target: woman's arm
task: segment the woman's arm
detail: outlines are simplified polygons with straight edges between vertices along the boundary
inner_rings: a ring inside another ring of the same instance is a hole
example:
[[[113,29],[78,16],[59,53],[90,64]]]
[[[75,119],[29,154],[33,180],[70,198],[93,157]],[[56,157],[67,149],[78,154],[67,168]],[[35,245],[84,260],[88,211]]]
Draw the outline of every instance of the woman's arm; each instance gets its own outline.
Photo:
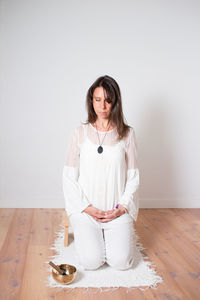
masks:
[[[69,145],[67,153],[67,157],[66,162],[63,168],[62,180],[64,197],[65,199],[65,211],[66,209],[68,215],[71,215],[72,213],[81,212],[87,207],[90,205],[90,204],[79,183],[78,184],[79,170],[79,158],[80,154],[79,137],[79,133],[80,127],[76,127],[78,128],[75,128],[70,138]]]
[[[127,172],[127,178],[125,188],[125,190],[121,198],[119,203],[123,205],[127,208],[128,213],[132,216],[135,221],[137,220],[138,213],[139,209],[139,197],[138,193],[139,181],[139,169],[137,168],[133,169],[128,169]]]
[[[139,184],[139,170],[138,163],[137,146],[135,133],[133,128],[130,129],[129,137],[126,148],[126,152],[127,172],[127,176],[125,188],[124,192],[119,202],[119,204],[120,204],[126,207],[128,212],[136,222],[138,214],[139,208],[139,196],[138,192]]]
[[[78,172],[78,168],[65,165],[63,168],[63,180],[62,178],[63,186],[63,190],[65,201],[65,211],[66,209],[68,215],[71,215],[72,213],[81,212],[90,204],[82,189],[77,180],[78,180],[78,175],[77,177]]]

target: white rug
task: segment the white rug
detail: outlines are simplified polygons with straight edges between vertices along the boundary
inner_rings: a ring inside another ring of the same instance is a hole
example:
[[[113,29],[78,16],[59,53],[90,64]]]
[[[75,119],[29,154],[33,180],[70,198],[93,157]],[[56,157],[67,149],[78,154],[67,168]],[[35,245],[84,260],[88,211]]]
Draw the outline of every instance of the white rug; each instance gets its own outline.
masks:
[[[51,274],[52,269],[49,265],[49,275],[46,282],[47,286],[52,287],[57,287],[71,291],[75,288],[86,288],[86,292],[90,288],[99,288],[100,292],[114,290],[120,287],[126,287],[128,291],[133,288],[138,288],[142,290],[146,289],[150,287],[155,289],[157,288],[157,284],[162,282],[164,280],[159,276],[157,275],[155,270],[152,267],[152,263],[146,260],[149,258],[140,252],[145,249],[142,246],[136,233],[134,231],[135,246],[136,244],[135,255],[135,261],[132,268],[127,270],[116,270],[112,268],[106,263],[103,266],[96,270],[85,270],[78,264],[75,253],[74,248],[73,235],[72,231],[69,231],[69,246],[64,248],[64,228],[65,227],[61,226],[61,230],[57,232],[57,237],[53,245],[50,249],[56,250],[56,255],[49,257],[48,264],[50,260],[57,264],[68,264],[73,265],[77,268],[77,272],[75,280],[71,284],[65,285],[60,284],[55,281]]]

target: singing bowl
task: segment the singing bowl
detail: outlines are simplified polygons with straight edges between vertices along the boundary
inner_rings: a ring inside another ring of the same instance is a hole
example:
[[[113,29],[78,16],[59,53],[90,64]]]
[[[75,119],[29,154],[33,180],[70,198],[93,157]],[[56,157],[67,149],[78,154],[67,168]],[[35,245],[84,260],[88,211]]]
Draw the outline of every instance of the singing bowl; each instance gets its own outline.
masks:
[[[61,265],[57,265],[62,269],[65,270],[66,274],[67,275],[61,275],[57,270],[53,269],[52,270],[52,275],[55,280],[60,283],[67,284],[71,283],[75,278],[77,271],[75,267],[71,265],[65,264],[59,264]]]

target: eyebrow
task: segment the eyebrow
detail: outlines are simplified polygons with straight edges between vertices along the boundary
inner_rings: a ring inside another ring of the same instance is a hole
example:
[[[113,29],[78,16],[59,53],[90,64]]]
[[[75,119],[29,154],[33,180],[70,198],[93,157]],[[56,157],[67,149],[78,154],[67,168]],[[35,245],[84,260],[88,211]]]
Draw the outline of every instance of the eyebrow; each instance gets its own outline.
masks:
[[[100,97],[94,96],[94,98],[99,99],[103,99]],[[108,98],[104,99],[106,102],[107,99]]]

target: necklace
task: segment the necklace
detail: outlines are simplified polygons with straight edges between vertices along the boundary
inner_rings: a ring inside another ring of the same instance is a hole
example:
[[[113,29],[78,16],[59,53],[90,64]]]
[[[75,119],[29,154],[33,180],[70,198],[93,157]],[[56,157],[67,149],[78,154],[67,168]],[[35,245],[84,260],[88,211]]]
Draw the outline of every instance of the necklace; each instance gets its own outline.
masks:
[[[103,147],[101,145],[103,144],[103,140],[104,140],[106,135],[110,127],[110,124],[108,129],[108,130],[107,130],[105,135],[102,141],[102,143],[100,143],[99,134],[98,133],[98,129],[97,131],[99,142],[99,148],[98,146],[97,151],[100,155],[103,151]],[[97,128],[96,124],[95,122],[96,130]]]

